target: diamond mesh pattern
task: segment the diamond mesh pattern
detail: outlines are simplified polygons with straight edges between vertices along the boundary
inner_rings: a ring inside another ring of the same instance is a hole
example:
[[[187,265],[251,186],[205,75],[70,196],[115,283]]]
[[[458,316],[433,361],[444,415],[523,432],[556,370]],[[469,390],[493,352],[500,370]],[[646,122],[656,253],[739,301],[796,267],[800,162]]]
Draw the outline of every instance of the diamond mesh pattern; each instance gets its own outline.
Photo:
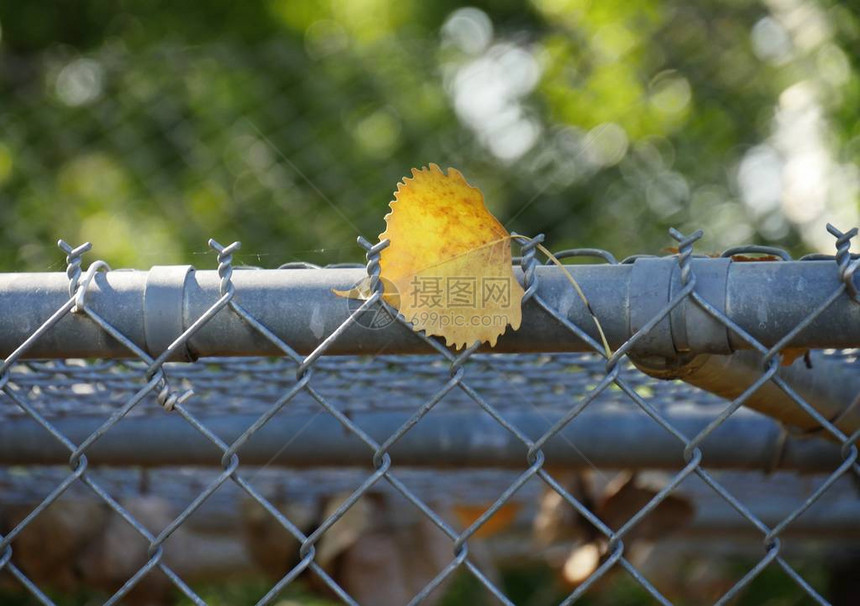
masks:
[[[825,598],[784,559],[783,535],[801,515],[826,495],[843,476],[858,472],[857,434],[848,437],[800,396],[777,373],[783,348],[840,297],[857,297],[852,275],[857,265],[848,252],[848,244],[856,229],[846,234],[831,229],[837,240],[836,261],[843,279],[839,289],[768,349],[699,295],[690,261],[699,232],[688,237],[672,232],[678,242],[682,289],[658,314],[607,359],[600,344],[543,300],[538,291],[534,239],[521,238],[525,293],[564,330],[592,346],[594,355],[520,356],[476,354],[477,345],[456,355],[434,340],[416,332],[437,354],[407,358],[385,355],[372,359],[326,359],[326,351],[363,312],[382,307],[395,318],[398,314],[381,300],[378,255],[387,242],[372,245],[360,239],[366,251],[373,295],[311,353],[303,357],[240,306],[232,280],[232,257],[239,243],[225,247],[209,241],[218,255],[221,297],[160,355],[152,358],[87,305],[87,290],[96,272],[110,269],[99,260],[82,273],[81,257],[90,247],[61,245],[67,255],[70,298],[0,365],[4,419],[31,418],[68,451],[69,467],[60,477],[48,475],[49,492],[29,514],[0,540],[0,568],[13,576],[40,603],[53,605],[52,599],[17,566],[12,541],[63,494],[84,488],[124,519],[149,545],[149,560],[104,603],[118,604],[141,579],[157,567],[194,604],[206,603],[164,560],[165,541],[201,507],[218,499],[225,485],[256,502],[299,542],[301,561],[271,587],[258,603],[269,604],[302,573],[309,570],[345,604],[357,603],[316,560],[318,541],[363,497],[376,489],[397,493],[450,539],[451,559],[409,602],[418,605],[457,570],[465,569],[502,604],[513,604],[501,587],[476,564],[469,541],[505,504],[527,500],[538,485],[555,491],[609,542],[608,558],[561,603],[573,604],[613,567],[621,567],[660,604],[671,603],[628,559],[624,540],[638,523],[691,478],[697,477],[714,498],[734,509],[760,536],[765,554],[716,603],[730,603],[766,566],[777,565],[816,603],[827,604]],[[769,525],[728,488],[721,475],[701,465],[709,437],[732,416],[750,414],[742,409],[749,395],[768,381],[778,386],[834,440],[842,445],[842,462],[783,519]],[[601,406],[625,407],[643,412],[677,442],[681,453],[677,469],[649,502],[619,528],[611,528],[563,484],[542,449],[598,400]],[[289,408],[328,415],[364,446],[371,470],[356,477],[346,498],[313,532],[306,534],[256,486],[263,478],[241,466],[242,448],[274,417]],[[93,472],[86,455],[91,447],[126,418],[147,414],[153,400],[185,422],[211,444],[220,461],[220,472],[196,476],[199,485],[172,521],[155,535],[120,503],[117,486]],[[482,412],[523,446],[522,470],[488,484],[490,505],[473,523],[460,532],[433,509],[411,470],[398,468],[391,450],[442,403]],[[627,357],[633,346],[684,300],[692,301],[765,357],[760,379],[732,402],[673,383],[653,383],[632,367]],[[165,362],[218,313],[235,314],[284,353],[280,360],[227,360],[189,366]],[[68,314],[83,314],[127,348],[130,360],[122,362],[22,361],[27,350]],[[534,439],[511,419],[518,403],[510,394],[528,394],[530,401],[550,402],[560,416],[543,434]],[[696,435],[686,435],[667,418],[666,403],[680,396],[716,411],[711,422]],[[411,414],[383,440],[377,440],[352,417],[357,412],[399,409]],[[204,421],[210,414],[228,415],[249,412],[257,416],[232,442],[221,439]],[[102,417],[104,422],[84,440],[75,444],[57,428],[58,419],[72,416]],[[387,387],[411,399],[378,397],[375,386],[393,367],[404,382]],[[559,256],[593,255],[595,251],[567,251]],[[551,384],[540,381],[550,373],[559,380]],[[198,406],[190,386],[203,393]],[[615,263],[610,254],[599,253],[606,262]]]

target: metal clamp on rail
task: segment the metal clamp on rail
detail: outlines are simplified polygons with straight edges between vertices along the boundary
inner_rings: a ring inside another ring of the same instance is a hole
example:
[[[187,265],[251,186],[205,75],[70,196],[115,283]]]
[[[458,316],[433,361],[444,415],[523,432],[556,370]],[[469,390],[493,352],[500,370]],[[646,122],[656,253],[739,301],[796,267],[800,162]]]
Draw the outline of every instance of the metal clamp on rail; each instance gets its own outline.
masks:
[[[166,350],[185,330],[185,286],[188,278],[195,270],[190,264],[181,266],[153,266],[148,273],[146,280],[143,299],[144,307],[144,321],[145,349],[151,356],[156,357]],[[188,348],[187,343],[168,359],[172,361],[193,361],[197,358]]]
[[[684,296],[685,285],[681,283],[681,272],[677,259],[673,257],[646,257],[637,259],[632,265],[629,296],[629,335],[634,335],[673,304],[676,298],[681,299],[650,331],[639,339],[631,353],[646,354],[649,358],[660,357],[672,360],[691,352],[702,353],[730,354],[732,350],[728,329],[694,302],[690,296]],[[696,277],[695,290],[698,295],[722,313],[726,313],[729,271],[732,264],[731,259],[707,259],[691,259],[692,275]]]

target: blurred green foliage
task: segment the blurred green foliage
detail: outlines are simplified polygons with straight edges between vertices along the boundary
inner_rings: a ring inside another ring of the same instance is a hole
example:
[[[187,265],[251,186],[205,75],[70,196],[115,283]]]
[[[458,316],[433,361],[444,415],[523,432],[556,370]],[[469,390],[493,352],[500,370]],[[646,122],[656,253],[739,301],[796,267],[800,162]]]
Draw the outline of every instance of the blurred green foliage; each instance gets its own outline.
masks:
[[[745,242],[771,242],[799,252],[818,247],[824,221],[857,213],[856,175],[848,169],[860,158],[860,21],[853,9],[828,0],[792,0],[778,5],[749,0],[703,1],[550,0],[477,2],[465,10],[455,1],[314,0],[192,1],[101,0],[0,2],[0,270],[55,270],[63,265],[55,240],[93,241],[93,254],[117,267],[187,262],[212,267],[205,240],[243,240],[239,262],[271,268],[292,260],[327,263],[361,259],[354,237],[378,235],[396,183],[414,167],[433,162],[458,168],[485,192],[490,208],[512,231],[545,234],[550,247],[597,246],[624,256],[668,247],[667,226],[706,230],[703,252]],[[821,174],[834,176],[828,199],[807,213],[789,191],[792,180],[790,154],[774,143],[775,156],[784,160],[782,193],[756,197],[757,176],[739,183],[737,171],[750,150],[773,139],[780,126],[777,109],[800,83],[813,92],[826,164]]]
[[[272,581],[265,578],[257,578],[238,582],[234,581],[230,582],[210,583],[197,589],[200,595],[209,606],[230,606],[240,604],[254,604],[271,589]],[[306,589],[300,581],[288,586],[273,603],[277,606],[338,606],[336,601],[315,595]],[[193,602],[186,597],[178,595],[177,606],[192,606]]]

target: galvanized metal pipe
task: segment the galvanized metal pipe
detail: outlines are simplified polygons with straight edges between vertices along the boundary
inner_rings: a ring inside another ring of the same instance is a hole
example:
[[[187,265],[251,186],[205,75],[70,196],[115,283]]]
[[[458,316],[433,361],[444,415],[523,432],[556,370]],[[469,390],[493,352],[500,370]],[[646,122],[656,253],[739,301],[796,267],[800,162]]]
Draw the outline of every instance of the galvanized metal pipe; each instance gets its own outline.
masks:
[[[765,345],[774,344],[841,286],[835,261],[735,263],[727,259],[693,259],[692,264],[699,294]],[[154,267],[149,271],[114,271],[96,274],[86,295],[88,305],[150,355],[157,356],[219,298],[219,277],[215,271],[195,271],[190,266]],[[356,305],[331,293],[331,288],[347,289],[365,275],[362,269],[279,270],[236,270],[232,276],[237,301],[262,323],[300,353],[308,353],[347,319]],[[618,348],[667,304],[681,288],[677,261],[672,258],[644,258],[624,265],[575,265],[569,267],[599,317],[611,347]],[[69,298],[67,277],[60,273],[0,273],[0,356],[6,357]],[[672,357],[678,352],[726,354],[749,346],[687,299],[634,348],[638,354]],[[82,314],[68,314],[26,352],[26,358],[129,357],[131,353]],[[279,355],[278,349],[230,310],[225,308],[203,327],[173,359],[192,359],[199,356]],[[588,347],[532,302],[526,302],[521,330],[504,334],[494,352],[583,351]],[[839,298],[792,342],[797,347],[860,347],[860,307],[845,296]],[[330,354],[417,353],[429,350],[408,328],[395,322],[383,329],[370,329],[354,323],[326,352]],[[590,315],[558,267],[543,267],[538,269],[539,295],[555,309],[596,338]]]
[[[860,374],[856,366],[840,360],[810,353],[810,367],[799,359],[789,366],[781,366],[776,372],[795,392],[846,435],[851,435],[860,428]],[[667,380],[677,379],[730,400],[737,398],[761,378],[765,371],[764,357],[756,351],[743,351],[728,356],[712,355],[698,355],[679,363],[683,358],[668,360],[632,358],[638,368],[653,377]],[[768,380],[744,400],[744,405],[791,426],[808,432],[820,429],[820,425],[774,382]],[[832,437],[828,432],[820,431],[822,437]]]
[[[593,411],[587,409],[542,448],[549,466],[573,468],[675,469],[683,466],[682,444],[643,413],[632,411]],[[527,447],[483,412],[451,413],[436,411],[422,419],[389,452],[397,466],[445,468],[478,467],[524,469],[527,465]],[[324,411],[317,414],[275,415],[238,452],[242,464],[310,467],[334,465],[370,467],[373,454],[368,447]],[[97,440],[86,453],[90,463],[119,466],[221,465],[222,453],[178,415],[166,414],[126,418]],[[703,464],[710,468],[769,470],[776,457],[781,435],[777,424],[760,415],[741,410],[727,420],[707,439]],[[7,420],[0,424],[0,465],[63,464],[70,455],[59,443],[47,438],[44,428],[31,419]],[[837,445],[818,440],[789,439],[782,454],[780,468],[806,472],[833,471],[842,461]],[[351,418],[381,444],[409,418],[408,413],[351,413]],[[695,436],[714,417],[693,407],[680,405],[667,408],[666,419],[687,437]],[[257,419],[255,415],[221,415],[202,418],[205,426],[229,444]],[[559,419],[559,413],[520,412],[504,414],[507,419],[535,440]],[[101,418],[57,418],[51,422],[74,443],[80,443],[100,426]]]

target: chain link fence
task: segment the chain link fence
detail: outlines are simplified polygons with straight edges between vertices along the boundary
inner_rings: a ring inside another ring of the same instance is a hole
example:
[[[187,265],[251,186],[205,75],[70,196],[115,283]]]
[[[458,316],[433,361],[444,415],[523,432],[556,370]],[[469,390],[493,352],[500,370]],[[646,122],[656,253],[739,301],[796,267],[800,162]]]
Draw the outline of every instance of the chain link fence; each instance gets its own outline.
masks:
[[[826,605],[828,587],[805,577],[793,561],[792,548],[812,538],[831,546],[854,537],[860,517],[856,491],[858,423],[856,369],[860,309],[849,240],[857,233],[833,229],[837,255],[792,261],[783,252],[751,246],[711,258],[692,255],[700,232],[688,237],[673,231],[680,252],[672,257],[637,257],[618,262],[606,251],[562,250],[558,258],[601,257],[603,264],[569,265],[604,326],[614,353],[606,358],[586,309],[580,309],[557,268],[538,266],[534,239],[523,238],[518,273],[526,290],[523,326],[486,353],[477,345],[457,354],[412,329],[382,299],[380,289],[360,304],[330,294],[366,275],[364,269],[291,264],[275,271],[233,268],[234,245],[210,244],[218,258],[217,272],[158,266],[148,272],[112,271],[103,260],[81,267],[90,246],[59,245],[67,255],[67,273],[1,275],[2,325],[0,480],[6,523],[0,546],[3,580],[41,604],[55,604],[57,585],[91,580],[80,561],[65,580],[60,555],[50,560],[51,544],[81,550],[104,515],[118,528],[109,538],[137,556],[121,566],[123,549],[104,550],[98,567],[109,578],[105,604],[133,601],[158,580],[197,605],[207,601],[185,574],[191,563],[230,570],[286,552],[270,569],[275,580],[254,601],[273,604],[303,577],[343,604],[437,603],[459,571],[501,604],[517,603],[495,570],[496,562],[575,551],[577,544],[594,544],[594,561],[559,601],[567,605],[599,589],[610,572],[622,570],[653,602],[672,604],[671,585],[637,555],[636,547],[678,532],[696,552],[710,532],[732,547],[736,531],[759,539],[755,561],[706,599],[723,605],[737,598],[768,568],[791,578],[793,593]],[[218,543],[193,551],[186,542],[188,529],[208,525],[222,530],[232,524],[257,533],[256,551]],[[735,360],[753,355],[754,378],[747,383],[730,362],[719,367],[720,383],[697,375],[712,359]],[[560,518],[571,519],[567,533],[579,537],[551,550],[523,537],[549,529],[565,534]],[[367,255],[366,273],[378,284],[380,249],[360,238]],[[413,528],[399,552],[386,543],[405,516]],[[612,470],[635,470],[638,479],[610,489]],[[365,541],[370,555],[350,561],[346,546]],[[131,499],[134,494],[164,494],[171,507]],[[402,561],[394,579],[385,554]],[[256,512],[237,520],[237,505]],[[373,323],[381,312],[394,321]],[[638,482],[651,473],[651,489]]]

